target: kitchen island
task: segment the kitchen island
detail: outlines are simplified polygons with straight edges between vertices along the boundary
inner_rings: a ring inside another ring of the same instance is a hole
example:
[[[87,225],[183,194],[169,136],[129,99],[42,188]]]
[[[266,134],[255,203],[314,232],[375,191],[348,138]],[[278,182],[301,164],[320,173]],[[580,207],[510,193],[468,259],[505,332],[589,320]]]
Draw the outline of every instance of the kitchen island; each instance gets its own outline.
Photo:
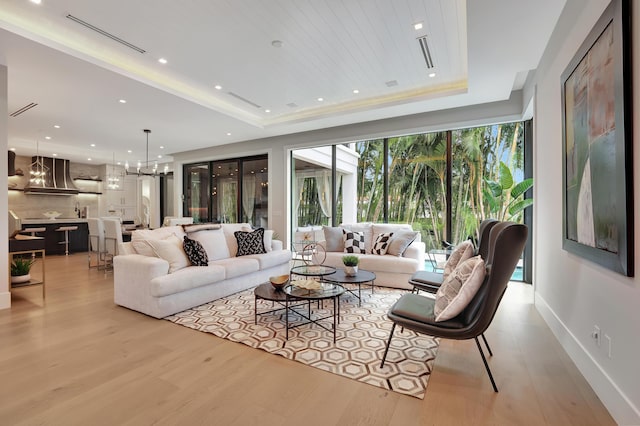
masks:
[[[74,218],[40,219],[32,218],[34,219],[21,219],[23,229],[44,227],[46,231],[36,234],[45,238],[45,249],[46,255],[65,254],[65,247],[64,243],[65,233],[56,230],[63,226],[78,226],[77,230],[69,232],[69,253],[88,251],[88,225],[86,219]]]

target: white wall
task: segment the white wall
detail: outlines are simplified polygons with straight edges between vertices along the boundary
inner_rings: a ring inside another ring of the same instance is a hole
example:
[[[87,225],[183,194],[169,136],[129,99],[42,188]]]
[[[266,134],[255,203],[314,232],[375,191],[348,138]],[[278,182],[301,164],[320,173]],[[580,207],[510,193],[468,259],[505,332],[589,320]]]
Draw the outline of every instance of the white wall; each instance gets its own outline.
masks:
[[[554,44],[549,46],[535,79],[534,137],[535,188],[534,223],[534,281],[536,306],[570,356],[618,423],[623,424],[640,424],[640,278],[628,278],[562,250],[562,141],[560,88],[561,74],[608,4],[610,0],[571,0],[560,19],[559,30]],[[634,122],[634,166],[635,252],[640,254],[640,228],[638,220],[640,216],[640,150],[637,142],[640,138],[640,79],[635,79],[633,92]],[[612,338],[612,357],[608,358],[604,336],[600,348],[591,336],[594,325],[598,325],[604,334]],[[635,76],[640,68],[640,32],[636,23],[632,39]],[[633,7],[633,21],[640,24],[640,8]],[[636,261],[636,275],[640,275]]]
[[[8,135],[7,131],[8,125],[8,103],[8,83],[7,85],[8,74],[6,66],[0,65],[0,163],[6,166],[0,168],[3,172],[0,175],[0,187],[8,187],[8,177],[5,171],[8,163]],[[0,309],[10,308],[11,300],[9,291],[8,264],[8,243],[6,244],[0,244],[0,260]],[[0,241],[8,241],[8,236],[7,215],[0,222],[5,225],[0,226]],[[8,214],[8,199],[7,190],[0,199],[0,212],[6,215]]]

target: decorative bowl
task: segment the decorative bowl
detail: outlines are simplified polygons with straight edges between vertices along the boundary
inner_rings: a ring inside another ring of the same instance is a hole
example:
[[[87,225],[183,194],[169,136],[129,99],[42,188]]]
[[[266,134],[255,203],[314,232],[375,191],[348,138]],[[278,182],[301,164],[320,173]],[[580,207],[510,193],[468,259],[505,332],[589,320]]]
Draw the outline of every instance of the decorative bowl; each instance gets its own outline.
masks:
[[[44,212],[43,215],[52,220],[53,220],[62,215],[62,213],[55,211],[46,211],[48,212]]]
[[[289,274],[285,275],[273,276],[269,278],[271,285],[277,290],[282,290],[283,287],[288,283],[289,279]]]

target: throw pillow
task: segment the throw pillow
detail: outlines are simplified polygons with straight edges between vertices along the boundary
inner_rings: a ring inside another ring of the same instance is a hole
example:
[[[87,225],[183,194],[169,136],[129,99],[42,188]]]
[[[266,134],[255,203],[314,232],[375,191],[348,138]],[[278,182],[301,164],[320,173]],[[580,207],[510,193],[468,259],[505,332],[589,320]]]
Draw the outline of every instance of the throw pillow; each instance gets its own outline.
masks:
[[[349,253],[357,253],[366,254],[365,245],[364,234],[361,232],[353,231],[349,231],[343,230],[344,252]]]
[[[435,321],[438,322],[447,320],[455,317],[461,313],[471,301],[484,281],[486,271],[484,261],[480,256],[475,256],[461,263],[443,282],[436,294],[434,309]]]
[[[470,258],[474,255],[474,247],[472,241],[466,240],[456,246],[451,254],[448,259],[444,267],[443,280],[447,278],[459,264]]]
[[[380,255],[384,255],[387,253],[389,244],[392,237],[394,233],[380,233],[376,238],[373,245],[372,250],[372,254]]]
[[[208,260],[211,261],[230,258],[231,256],[227,245],[227,241],[224,233],[222,229],[214,229],[212,230],[205,230],[188,234],[189,238],[199,242],[202,246],[207,254]]]
[[[169,268],[168,273],[172,273],[180,269],[182,269],[190,265],[190,263],[183,249],[182,241],[176,236],[172,234],[161,240],[140,240],[138,244],[145,244],[149,246],[154,256],[166,260],[169,264]],[[136,251],[138,251],[138,247],[136,247]]]
[[[259,228],[252,232],[238,231],[234,232],[237,242],[238,249],[237,250],[236,256],[240,256],[266,253],[264,245],[264,228]]]
[[[204,248],[201,243],[186,236],[185,235],[183,244],[183,248],[189,260],[193,266],[208,266],[208,257],[206,252]]]
[[[401,257],[409,246],[414,242],[419,234],[417,231],[400,231],[394,233],[390,241],[389,245],[387,249],[387,254],[396,256]]]
[[[266,252],[271,252],[272,250],[272,243],[274,231],[272,230],[264,230],[264,236],[263,241],[264,247]],[[253,232],[253,229],[251,227],[243,226],[240,230],[244,232]]]
[[[343,252],[344,250],[343,229],[340,227],[333,227],[323,226],[323,230],[325,242],[325,247],[327,252]]]

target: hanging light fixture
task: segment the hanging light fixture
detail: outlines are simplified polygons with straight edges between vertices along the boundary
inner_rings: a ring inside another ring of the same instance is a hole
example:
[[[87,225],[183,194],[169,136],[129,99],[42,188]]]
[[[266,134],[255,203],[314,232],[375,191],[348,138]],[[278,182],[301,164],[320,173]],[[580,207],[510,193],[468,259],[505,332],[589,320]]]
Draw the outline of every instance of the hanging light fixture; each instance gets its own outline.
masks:
[[[44,185],[46,174],[49,168],[44,165],[44,159],[39,156],[39,142],[37,139],[36,144],[36,160],[31,163],[30,178],[30,183],[37,185],[43,184]]]
[[[125,171],[127,175],[150,176],[157,176],[158,165],[156,160],[151,168],[149,165],[149,135],[152,131],[149,129],[143,129],[143,131],[146,135],[146,161],[143,167],[142,161],[138,161],[135,172],[128,171],[129,167],[128,160],[125,164]]]
[[[107,187],[110,189],[118,189],[119,187],[119,180],[120,182],[119,174],[116,174],[115,167],[115,152],[113,155],[112,169],[112,173],[107,178]]]

